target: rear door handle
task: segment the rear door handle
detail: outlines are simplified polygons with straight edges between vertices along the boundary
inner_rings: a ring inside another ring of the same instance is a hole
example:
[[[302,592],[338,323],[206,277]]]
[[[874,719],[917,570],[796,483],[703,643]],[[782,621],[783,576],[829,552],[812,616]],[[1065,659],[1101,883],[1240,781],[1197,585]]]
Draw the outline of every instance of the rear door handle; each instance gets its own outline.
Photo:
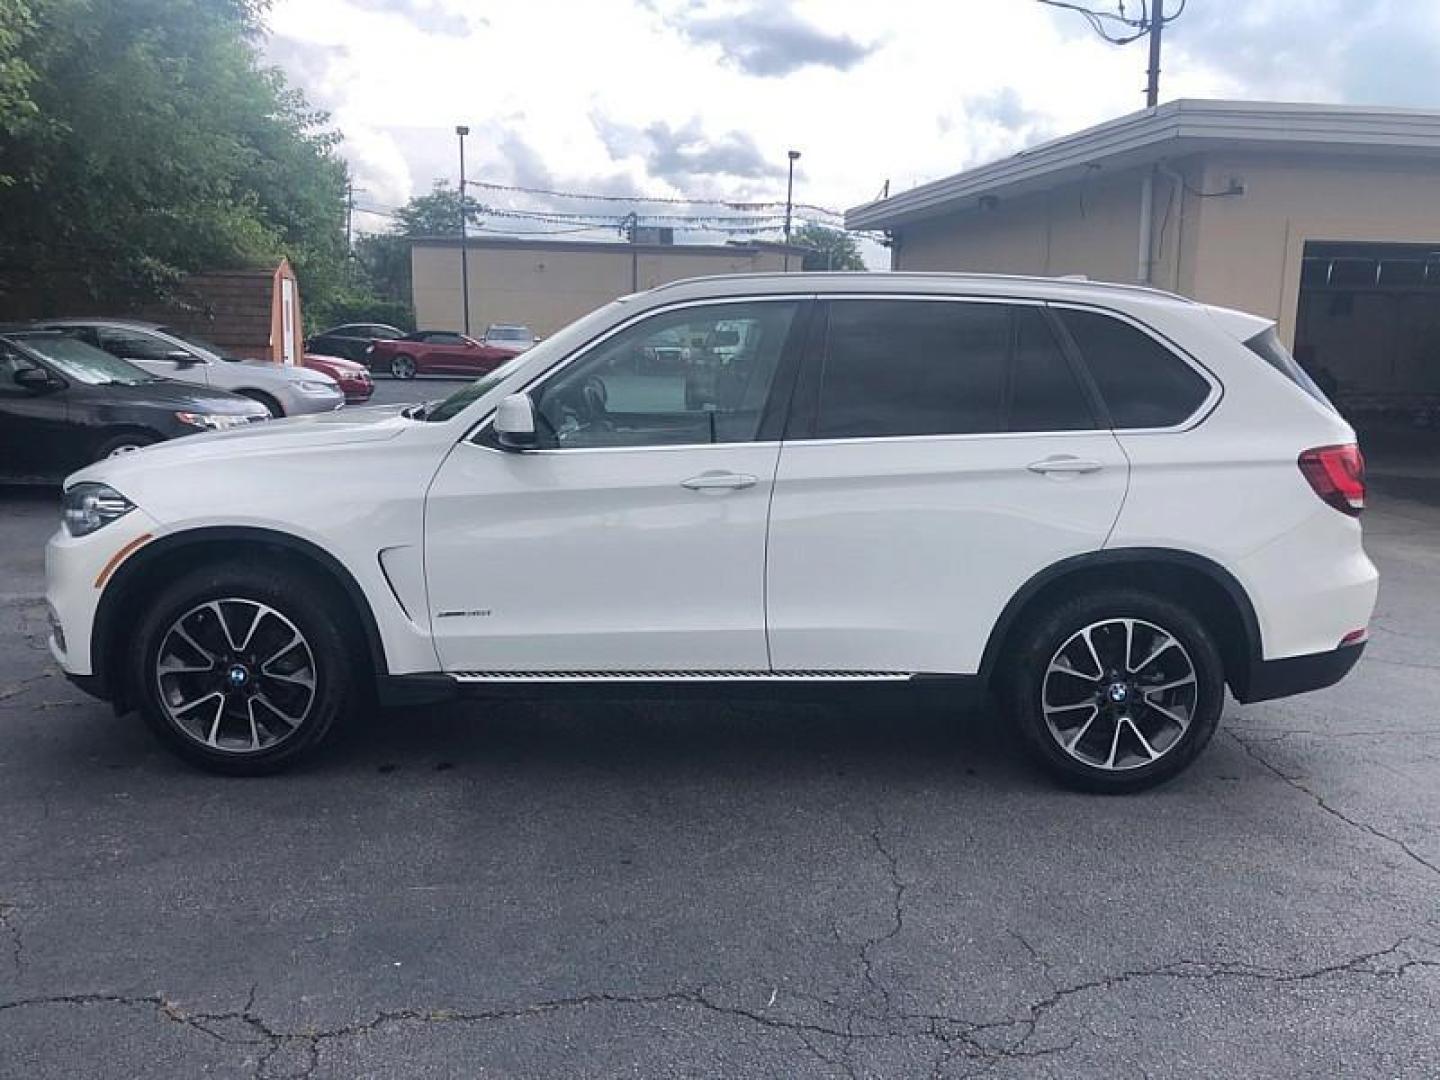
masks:
[[[701,474],[682,481],[682,486],[688,489],[700,491],[705,490],[736,489],[750,488],[758,482],[757,476],[731,472],[715,471]]]
[[[1029,471],[1039,474],[1081,474],[1099,471],[1103,468],[1102,462],[1065,455],[1057,455],[1034,462],[1027,466]]]

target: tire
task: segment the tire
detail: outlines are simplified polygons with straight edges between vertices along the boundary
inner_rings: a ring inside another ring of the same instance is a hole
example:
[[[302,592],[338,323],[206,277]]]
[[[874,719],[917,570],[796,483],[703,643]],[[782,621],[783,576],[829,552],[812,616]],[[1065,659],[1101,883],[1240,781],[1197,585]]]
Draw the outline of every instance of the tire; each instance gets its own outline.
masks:
[[[416,362],[412,357],[406,354],[398,354],[391,359],[389,365],[390,373],[395,379],[408,380],[415,378],[416,373]]]
[[[245,389],[240,389],[233,392],[257,402],[264,406],[269,412],[272,418],[283,418],[286,414],[279,401],[270,395],[260,391]]]
[[[252,561],[234,561],[193,569],[162,589],[139,621],[127,665],[134,700],[151,731],[175,754],[204,770],[227,775],[259,775],[279,771],[314,753],[343,718],[361,704],[353,649],[342,634],[343,618],[328,593],[313,578],[286,567],[264,566]]]
[[[1212,635],[1195,615],[1170,599],[1135,590],[1115,588],[1084,593],[1026,622],[1009,654],[1011,667],[1003,689],[1004,702],[1030,752],[1051,774],[1070,786],[1101,793],[1132,793],[1161,783],[1183,771],[1207,745],[1217,727],[1224,703],[1224,667]]]
[[[117,456],[152,445],[162,440],[157,436],[142,432],[130,432],[115,436],[102,443],[96,452],[94,460],[98,462],[113,456]]]

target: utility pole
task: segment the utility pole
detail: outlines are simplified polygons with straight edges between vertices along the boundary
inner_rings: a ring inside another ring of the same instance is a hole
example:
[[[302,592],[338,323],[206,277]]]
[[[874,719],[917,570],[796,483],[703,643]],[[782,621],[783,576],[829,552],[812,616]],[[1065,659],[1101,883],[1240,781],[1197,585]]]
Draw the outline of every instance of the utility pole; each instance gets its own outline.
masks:
[[[352,227],[354,204],[354,193],[353,182],[347,178],[346,187],[346,239],[347,261],[353,254]]]
[[[1147,107],[1153,108],[1158,105],[1162,31],[1166,21],[1164,13],[1164,0],[1151,0],[1152,6],[1148,21],[1149,66],[1146,93]]]
[[[460,199],[459,204],[461,251],[462,305],[463,313],[463,333],[469,337],[471,330],[468,279],[468,262],[467,195],[465,168],[465,137],[471,132],[467,125],[457,125],[455,130],[459,141],[459,193]]]
[[[790,149],[788,153],[789,169],[788,173],[786,206],[784,222],[784,242],[786,246],[784,257],[784,270],[788,273],[789,265],[789,247],[791,239],[792,212],[793,202],[793,183],[795,162],[802,156],[798,150]]]

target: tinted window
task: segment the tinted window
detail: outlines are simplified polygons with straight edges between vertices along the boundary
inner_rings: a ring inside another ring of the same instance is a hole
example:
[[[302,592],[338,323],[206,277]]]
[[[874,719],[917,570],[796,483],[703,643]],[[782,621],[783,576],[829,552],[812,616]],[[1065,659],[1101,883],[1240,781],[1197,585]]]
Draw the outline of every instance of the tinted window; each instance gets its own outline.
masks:
[[[839,438],[1068,430],[1094,427],[1084,396],[1040,309],[999,304],[916,301],[840,301],[831,305],[826,362],[822,378],[816,436]]]
[[[1297,361],[1285,347],[1273,327],[1244,342],[1246,346],[1269,365],[1334,412],[1335,408],[1328,395],[1317,382]],[[1332,394],[1335,388],[1335,379],[1325,368],[1319,368],[1320,377],[1330,384]]]
[[[1167,427],[1181,423],[1193,415],[1211,391],[1208,383],[1174,353],[1140,330],[1113,317],[1098,313],[1068,310],[1057,311],[1078,346],[1108,408],[1114,427],[1121,429]]]
[[[1054,335],[1049,321],[1039,308],[1014,308],[1015,334],[1009,426],[1010,431],[1044,432],[1091,429],[1097,426],[1085,393]]]
[[[558,448],[637,446],[742,442],[754,440],[798,305],[779,301],[687,308],[653,316],[620,333],[570,365],[545,384],[535,395],[542,426]]]
[[[16,383],[17,372],[38,368],[35,364],[17,350],[0,340],[0,396],[28,397],[33,393]]]
[[[426,340],[431,343],[440,344],[461,344],[464,340],[460,334],[449,332],[433,332],[426,335]]]
[[[173,363],[177,354],[184,351],[178,345],[138,331],[107,328],[99,328],[97,332],[99,344],[106,352],[126,360],[168,361]]]

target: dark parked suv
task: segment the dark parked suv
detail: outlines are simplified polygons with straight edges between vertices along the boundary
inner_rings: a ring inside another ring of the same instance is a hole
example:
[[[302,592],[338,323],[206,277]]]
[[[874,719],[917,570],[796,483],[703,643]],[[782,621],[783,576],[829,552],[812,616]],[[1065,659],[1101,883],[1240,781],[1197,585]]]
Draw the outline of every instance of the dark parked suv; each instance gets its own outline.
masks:
[[[55,482],[90,463],[175,437],[207,430],[220,430],[270,418],[265,407],[247,398],[160,378],[59,331],[0,331],[0,482]]]

